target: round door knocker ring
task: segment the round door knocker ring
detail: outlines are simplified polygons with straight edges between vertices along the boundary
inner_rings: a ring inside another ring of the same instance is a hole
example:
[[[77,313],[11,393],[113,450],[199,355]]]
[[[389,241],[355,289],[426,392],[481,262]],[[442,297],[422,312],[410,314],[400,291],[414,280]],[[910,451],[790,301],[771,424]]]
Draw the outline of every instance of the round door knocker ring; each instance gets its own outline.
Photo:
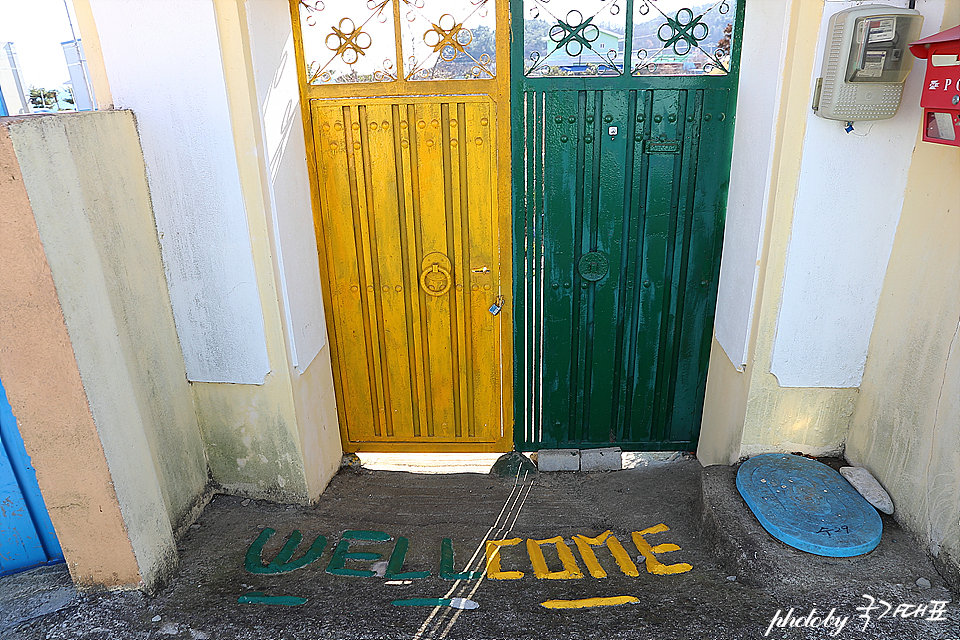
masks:
[[[607,275],[609,270],[609,259],[605,253],[598,251],[594,251],[582,255],[578,262],[578,271],[583,279],[592,282],[599,281]]]
[[[420,285],[426,294],[435,297],[439,297],[448,293],[452,286],[451,265],[449,260],[445,255],[438,252],[434,252],[424,257],[421,267]]]

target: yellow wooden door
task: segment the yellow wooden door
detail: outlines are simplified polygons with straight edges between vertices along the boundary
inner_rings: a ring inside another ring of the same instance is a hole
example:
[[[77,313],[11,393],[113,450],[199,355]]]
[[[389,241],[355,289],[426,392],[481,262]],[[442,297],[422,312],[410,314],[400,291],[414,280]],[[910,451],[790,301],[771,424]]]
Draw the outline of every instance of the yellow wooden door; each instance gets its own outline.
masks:
[[[345,451],[505,451],[512,448],[512,431],[511,354],[510,273],[509,128],[507,64],[496,67],[496,52],[506,61],[505,7],[495,9],[493,0],[379,0],[375,2],[348,2],[329,9],[321,3],[296,2],[304,115],[310,140],[317,231],[342,439]],[[310,34],[323,36],[316,61],[310,53]],[[487,51],[470,50],[483,37]]]

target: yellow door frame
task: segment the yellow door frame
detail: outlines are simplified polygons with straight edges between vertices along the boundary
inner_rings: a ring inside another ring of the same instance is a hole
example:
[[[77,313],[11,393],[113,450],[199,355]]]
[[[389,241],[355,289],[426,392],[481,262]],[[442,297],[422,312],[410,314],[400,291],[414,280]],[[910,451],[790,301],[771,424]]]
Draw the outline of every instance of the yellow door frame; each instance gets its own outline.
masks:
[[[397,78],[389,81],[346,84],[311,84],[307,75],[301,20],[301,5],[309,6],[306,0],[289,0],[299,81],[302,119],[304,128],[316,237],[320,254],[320,269],[343,448],[346,452],[359,451],[499,452],[513,449],[513,410],[512,313],[510,299],[512,288],[511,213],[511,151],[509,52],[509,3],[505,0],[489,0],[494,6],[496,18],[496,76],[491,79],[443,80],[412,80],[404,78],[400,37],[396,37]],[[486,96],[493,111],[495,146],[493,170],[496,176],[495,216],[499,241],[499,288],[506,301],[496,318],[499,352],[489,354],[489,358],[475,357],[473,361],[483,361],[499,370],[500,388],[500,429],[483,442],[453,441],[449,438],[422,438],[415,441],[359,440],[348,431],[343,365],[351,357],[344,350],[345,339],[338,334],[335,315],[335,285],[331,268],[330,212],[324,211],[320,195],[321,175],[317,152],[319,147],[318,115],[331,105],[350,107],[351,102],[365,106],[389,99],[427,104],[448,99],[455,103],[462,96],[461,102],[476,102]],[[402,34],[399,9],[393,12],[395,34]],[[407,0],[391,0],[393,4],[409,4]]]

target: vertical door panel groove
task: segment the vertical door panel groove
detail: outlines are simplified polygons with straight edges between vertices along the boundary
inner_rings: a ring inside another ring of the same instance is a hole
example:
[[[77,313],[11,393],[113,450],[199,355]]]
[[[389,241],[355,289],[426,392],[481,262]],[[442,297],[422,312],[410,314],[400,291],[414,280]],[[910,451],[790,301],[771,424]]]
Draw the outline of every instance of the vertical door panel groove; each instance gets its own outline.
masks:
[[[380,350],[386,344],[385,325],[387,321],[384,313],[383,282],[380,260],[378,253],[378,242],[386,239],[379,238],[377,210],[379,203],[375,193],[371,171],[371,158],[369,133],[370,123],[365,105],[358,108],[356,123],[360,126],[356,133],[359,138],[362,163],[358,178],[362,177],[366,204],[366,223],[367,235],[366,248],[370,256],[372,287],[370,302],[372,322],[375,326],[377,341],[374,351],[378,359],[376,373],[380,399],[380,421],[387,436],[393,436],[393,412],[388,409],[392,406],[389,369],[389,349]],[[355,128],[351,123],[351,129]]]
[[[575,317],[581,313],[581,289],[575,266],[575,261],[582,251],[583,239],[583,224],[585,201],[584,195],[588,185],[586,170],[586,151],[585,136],[590,133],[587,128],[586,120],[588,91],[579,91],[576,118],[577,129],[580,133],[576,138],[577,142],[576,199],[573,224],[574,238],[569,252],[571,264],[570,269],[570,276],[572,283],[572,310]],[[581,322],[574,322],[572,328],[570,365],[567,367],[571,401],[569,406],[568,439],[575,442],[580,439],[581,426],[578,417],[582,403],[582,373],[584,369],[581,353]]]
[[[443,102],[440,106],[440,126],[442,154],[444,207],[446,227],[446,254],[453,265],[451,275],[454,282],[462,278],[462,233],[460,221],[459,201],[459,163],[453,162],[450,114],[450,105]],[[463,412],[465,408],[461,400],[461,393],[465,384],[464,371],[461,365],[465,360],[464,353],[462,299],[462,293],[453,284],[450,306],[450,339],[452,395],[454,410],[452,414],[454,435],[458,437],[462,435]]]
[[[397,222],[399,238],[399,254],[397,258],[401,271],[401,289],[404,314],[403,328],[407,338],[407,347],[405,353],[407,357],[410,387],[409,406],[410,425],[413,437],[419,437],[425,418],[421,413],[419,398],[424,394],[424,376],[422,368],[422,351],[414,320],[419,314],[419,307],[412,292],[418,291],[415,270],[411,269],[409,229],[413,216],[408,198],[411,190],[407,188],[409,169],[404,167],[403,140],[401,129],[400,105],[389,105],[390,122],[392,126],[393,159],[396,176],[397,204],[398,209]]]
[[[373,343],[372,325],[369,304],[369,294],[371,276],[369,268],[369,262],[365,250],[363,223],[364,217],[361,208],[360,186],[357,177],[356,155],[354,151],[353,119],[350,107],[343,107],[342,114],[349,185],[351,209],[353,216],[353,231],[360,284],[359,288],[364,342],[370,388],[374,391],[371,406],[373,431],[378,437],[381,433],[382,391],[379,376],[379,351]]]
[[[637,241],[634,229],[638,226],[635,219],[636,209],[633,198],[634,157],[635,146],[628,143],[625,156],[623,197],[624,208],[621,232],[622,244],[619,268],[621,279],[617,298],[625,303],[617,308],[617,316],[614,323],[616,327],[613,374],[611,415],[614,421],[611,427],[617,441],[627,440],[624,426],[626,419],[624,407],[626,390],[623,383],[624,367],[624,341],[630,337],[625,335],[625,326],[631,326],[636,312],[636,304],[630,305],[625,304],[633,289],[639,285],[636,270],[640,263],[633,260],[634,252],[632,248]],[[636,136],[637,91],[629,91],[625,136],[628,141]]]

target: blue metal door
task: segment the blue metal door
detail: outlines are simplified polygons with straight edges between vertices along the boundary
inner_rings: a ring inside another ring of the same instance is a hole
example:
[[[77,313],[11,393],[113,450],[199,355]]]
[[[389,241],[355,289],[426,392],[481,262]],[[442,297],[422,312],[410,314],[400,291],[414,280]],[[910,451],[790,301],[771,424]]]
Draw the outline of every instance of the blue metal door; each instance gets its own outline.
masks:
[[[0,575],[10,574],[40,565],[61,562],[64,558],[37,483],[36,474],[27,454],[12,411],[3,388],[0,383]]]

